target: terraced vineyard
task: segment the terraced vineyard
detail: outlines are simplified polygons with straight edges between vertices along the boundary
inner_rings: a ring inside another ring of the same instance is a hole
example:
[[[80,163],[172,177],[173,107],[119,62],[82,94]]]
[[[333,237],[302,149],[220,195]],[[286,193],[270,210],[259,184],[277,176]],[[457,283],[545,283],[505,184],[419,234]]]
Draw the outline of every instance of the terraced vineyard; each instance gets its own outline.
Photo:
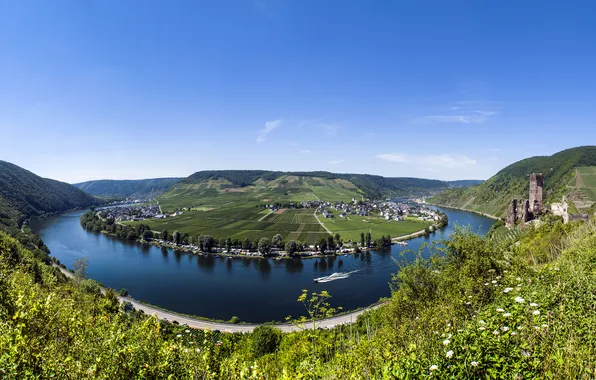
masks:
[[[576,168],[574,177],[568,184],[567,186],[569,190],[569,198],[580,212],[589,209],[596,201],[596,166],[591,166],[587,167],[580,167]]]

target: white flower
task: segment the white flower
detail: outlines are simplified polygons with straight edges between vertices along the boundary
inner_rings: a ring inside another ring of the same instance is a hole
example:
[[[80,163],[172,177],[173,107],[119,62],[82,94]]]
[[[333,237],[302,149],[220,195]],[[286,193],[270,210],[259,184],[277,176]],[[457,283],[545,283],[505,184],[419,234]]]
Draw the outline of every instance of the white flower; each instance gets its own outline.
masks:
[[[516,281],[520,282],[518,281],[521,281],[521,279],[522,278],[518,277],[517,276]]]
[[[542,324],[541,326],[542,328],[546,328],[549,326],[546,324]]]
[[[514,290],[513,288],[509,287],[506,288],[502,291],[505,293],[511,292],[510,291]]]
[[[540,315],[540,311],[538,310],[534,310],[532,314],[535,315]]]
[[[470,366],[477,367],[479,363],[477,361],[473,361],[470,363],[472,365]]]
[[[518,297],[515,298],[515,302],[519,303],[523,303],[525,302],[524,298],[518,296]]]
[[[518,326],[517,328],[518,330],[522,330],[524,328],[522,326]]]
[[[502,276],[497,276],[496,278],[497,280],[502,278],[500,277]]]
[[[450,350],[446,353],[446,357],[449,358],[451,358],[453,356],[453,352],[454,351]]]
[[[504,309],[500,308],[497,308],[496,311],[499,312],[504,312]]]
[[[505,326],[504,325],[501,329],[503,330],[501,331],[508,331],[509,329],[509,327]]]
[[[496,280],[492,280],[491,283],[495,284],[498,282]]]
[[[179,334],[178,333],[177,338],[181,338],[181,336],[183,335]]]
[[[508,273],[508,270],[504,270],[503,273]]]
[[[470,294],[468,297],[469,298],[471,298],[469,299],[473,298]]]
[[[185,330],[186,333],[190,333],[190,330],[186,329],[188,330]]]
[[[447,345],[451,342],[449,341],[451,340],[447,339],[442,342],[444,345]]]
[[[471,305],[471,302],[467,302],[464,304],[468,305]]]
[[[533,302],[529,304],[531,307],[538,307],[538,304]]]
[[[522,285],[523,284],[517,284],[516,287],[520,288]]]
[[[486,328],[482,326],[477,329],[480,331],[484,331],[485,329]]]
[[[486,286],[487,286],[490,284],[488,283],[483,284]]]
[[[479,324],[483,325],[487,323],[483,320],[479,320]]]
[[[511,313],[505,313],[504,312],[503,317],[507,317],[511,316]]]
[[[514,332],[511,333],[512,336],[516,336],[518,333],[514,331]]]
[[[489,269],[488,272],[492,272],[491,273],[496,271],[494,270],[496,269]]]
[[[495,335],[499,335],[499,331],[498,330],[494,330],[493,333]]]
[[[431,365],[429,369],[431,371],[433,371],[438,370],[438,366],[436,365]]]

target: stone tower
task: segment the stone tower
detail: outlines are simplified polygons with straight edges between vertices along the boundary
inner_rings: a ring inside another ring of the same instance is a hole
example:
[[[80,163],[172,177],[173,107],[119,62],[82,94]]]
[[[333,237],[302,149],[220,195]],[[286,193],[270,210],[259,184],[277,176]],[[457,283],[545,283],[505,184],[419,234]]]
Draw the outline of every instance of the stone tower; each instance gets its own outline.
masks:
[[[530,212],[535,216],[542,214],[543,201],[542,203],[543,183],[543,177],[542,173],[531,173],[530,176],[529,202]]]

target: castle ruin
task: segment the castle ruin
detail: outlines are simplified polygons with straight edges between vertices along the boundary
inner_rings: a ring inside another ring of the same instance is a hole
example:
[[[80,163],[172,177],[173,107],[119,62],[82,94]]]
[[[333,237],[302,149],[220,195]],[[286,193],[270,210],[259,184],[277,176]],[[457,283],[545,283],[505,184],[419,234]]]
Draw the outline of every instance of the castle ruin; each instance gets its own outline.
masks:
[[[508,227],[512,227],[518,222],[525,223],[540,216],[543,210],[543,201],[542,197],[543,191],[543,177],[542,173],[531,173],[530,178],[529,199],[523,199],[521,200],[513,199],[509,205],[506,217],[506,224]]]

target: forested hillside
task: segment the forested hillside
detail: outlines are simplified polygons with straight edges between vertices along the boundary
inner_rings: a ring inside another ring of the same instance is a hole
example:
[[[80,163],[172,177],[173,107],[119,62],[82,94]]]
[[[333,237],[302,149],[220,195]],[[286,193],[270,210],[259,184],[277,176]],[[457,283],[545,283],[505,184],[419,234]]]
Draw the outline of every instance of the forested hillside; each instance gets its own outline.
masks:
[[[8,162],[0,161],[0,229],[13,229],[17,227],[23,217],[38,216],[46,213],[61,212],[80,207],[86,207],[99,203],[98,199],[69,184],[40,177],[26,170]]]
[[[96,180],[73,184],[77,187],[92,195],[106,197],[123,197],[152,198],[166,191],[174,184],[180,181],[183,178],[156,178],[154,179],[130,180]]]
[[[316,178],[321,178],[329,180],[341,179],[349,182],[362,191],[365,197],[378,199],[388,197],[432,194],[450,187],[450,183],[443,181],[416,178],[400,177],[394,178],[363,174],[341,174],[318,171],[314,172],[286,172],[255,170],[220,170],[218,171],[202,171],[194,173],[183,181],[184,184],[199,184],[211,180],[224,179],[234,186],[243,187],[253,185],[258,181],[263,182],[272,181],[284,176]]]
[[[575,168],[596,165],[596,146],[583,146],[562,151],[550,156],[538,156],[525,159],[508,166],[480,185],[469,188],[448,190],[432,198],[430,202],[442,205],[467,209],[499,216],[504,216],[509,202],[514,198],[520,199],[528,198],[529,184],[529,174],[536,172],[544,174],[544,203],[560,201],[561,196],[569,192],[568,185],[573,179],[576,174]]]

